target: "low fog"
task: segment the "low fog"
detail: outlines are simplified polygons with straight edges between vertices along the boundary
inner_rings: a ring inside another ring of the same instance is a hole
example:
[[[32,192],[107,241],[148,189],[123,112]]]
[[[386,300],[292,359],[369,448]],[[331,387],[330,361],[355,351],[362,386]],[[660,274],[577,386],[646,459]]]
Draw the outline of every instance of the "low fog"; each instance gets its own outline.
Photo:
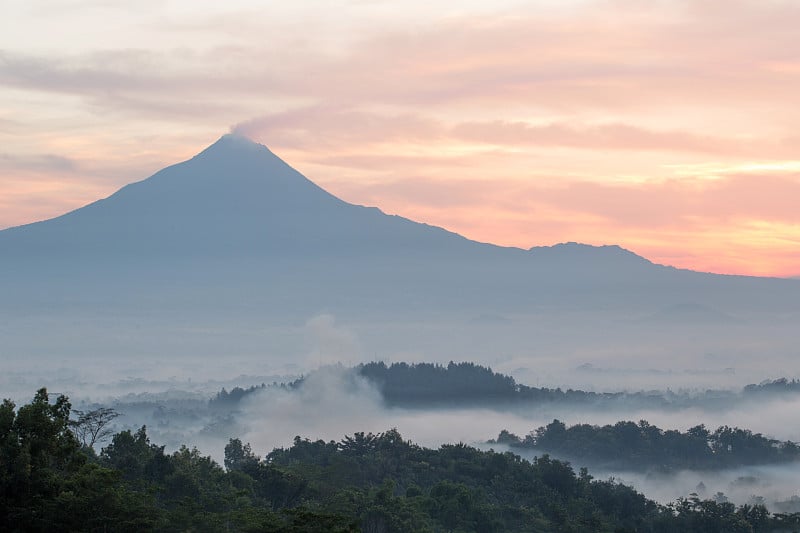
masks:
[[[264,453],[274,448],[289,445],[294,436],[337,441],[357,431],[379,432],[396,427],[404,437],[424,446],[435,448],[444,443],[464,442],[483,448],[503,448],[484,444],[488,439],[495,438],[502,429],[523,435],[558,418],[569,425],[583,423],[602,425],[624,420],[645,420],[664,429],[685,430],[701,423],[712,429],[722,425],[738,426],[782,440],[800,440],[800,427],[788,423],[800,409],[800,396],[789,399],[781,398],[737,403],[721,410],[694,408],[669,411],[645,409],[622,409],[614,411],[598,408],[552,406],[503,410],[474,408],[412,409],[387,408],[382,405],[379,393],[361,378],[344,368],[330,367],[310,375],[302,389],[296,392],[277,389],[267,389],[248,398],[237,415],[241,431],[240,438],[252,444],[254,449]],[[594,476],[603,479],[613,477],[642,491],[651,498],[666,503],[698,491],[697,485],[702,481],[706,488],[701,497],[710,497],[721,491],[734,503],[747,503],[754,495],[764,497],[774,510],[774,502],[787,500],[800,492],[797,480],[800,475],[800,464],[752,467],[720,472],[681,472],[670,475],[649,474],[589,469]]]
[[[298,375],[325,364],[342,363],[348,365],[371,360],[421,362],[473,361],[510,375],[528,385],[600,391],[731,388],[783,376],[800,376],[800,355],[795,316],[750,317],[746,322],[705,324],[701,321],[657,322],[642,321],[643,313],[550,312],[537,314],[487,314],[465,313],[415,319],[358,318],[322,313],[291,320],[252,316],[232,321],[222,318],[213,323],[178,317],[143,316],[61,321],[21,316],[0,322],[0,353],[4,362],[4,374],[0,379],[5,394],[14,397],[42,384],[73,392],[78,384],[83,395],[95,395],[95,386],[133,379],[190,381],[229,380],[243,374],[269,376]]]
[[[770,379],[799,376],[797,345],[785,324],[750,324],[743,335],[740,324],[653,324],[632,318],[574,320],[571,327],[553,317],[522,315],[493,315],[401,323],[361,322],[322,313],[295,324],[254,328],[245,342],[265,341],[257,356],[250,349],[223,351],[224,328],[208,330],[198,327],[185,333],[211,339],[219,335],[219,345],[204,346],[199,355],[178,354],[159,357],[148,354],[121,360],[110,357],[53,355],[40,359],[7,359],[0,381],[4,396],[25,403],[40,386],[68,395],[78,410],[110,405],[123,415],[114,422],[117,430],[146,426],[152,442],[174,450],[185,444],[222,461],[222,451],[229,438],[240,438],[262,456],[276,447],[289,446],[295,437],[338,441],[352,432],[380,432],[396,427],[405,438],[430,448],[459,441],[482,447],[504,429],[521,436],[557,418],[567,424],[612,424],[621,420],[645,420],[664,429],[685,430],[700,423],[711,429],[724,425],[735,426],[781,440],[800,441],[800,426],[790,423],[800,411],[800,395],[767,395],[749,399],[736,396],[744,385]],[[438,406],[430,409],[386,407],[379,390],[352,370],[353,365],[374,360],[416,362],[472,361],[516,378],[517,383],[538,387],[603,391],[669,391],[685,400],[678,406],[588,405]],[[795,481],[799,468],[782,466],[715,472],[682,472],[666,475],[589,469],[596,478],[614,477],[665,503],[694,492],[702,480],[709,498],[720,492],[736,503],[748,502],[753,495],[764,497],[771,507],[800,493]],[[223,389],[244,388],[264,386],[227,412],[211,409],[208,401]],[[303,387],[294,390],[277,386],[305,376]],[[715,402],[708,390],[731,392]]]
[[[664,429],[684,430],[701,423],[712,429],[722,425],[738,426],[782,440],[800,440],[800,428],[787,423],[800,408],[800,397],[773,397],[736,401],[722,408],[642,409],[631,406],[614,409],[593,405],[574,406],[553,404],[537,406],[481,407],[387,408],[379,391],[350,367],[327,366],[308,374],[301,388],[292,390],[269,384],[244,398],[234,409],[220,412],[209,407],[210,390],[220,390],[222,382],[137,381],[132,388],[141,387],[140,393],[129,392],[116,397],[106,396],[104,401],[77,396],[72,399],[76,407],[85,410],[102,405],[111,406],[123,414],[115,423],[115,429],[132,429],[147,425],[151,441],[173,450],[184,444],[197,447],[221,463],[223,449],[229,438],[239,438],[250,443],[257,454],[264,455],[273,449],[290,445],[295,437],[339,441],[345,436],[360,431],[378,433],[395,427],[406,438],[426,447],[438,448],[441,444],[463,442],[482,448],[505,450],[503,446],[485,444],[505,429],[522,436],[556,418],[569,425],[583,423],[602,425],[624,420],[645,420]],[[763,466],[715,472],[641,473],[590,468],[592,475],[604,479],[613,477],[664,503],[697,491],[701,497],[711,497],[720,491],[734,503],[746,503],[756,496],[763,497],[774,511],[776,504],[800,493],[796,480],[800,465]],[[258,383],[258,376],[240,376],[236,382],[245,386]],[[514,453],[531,456],[529,451],[515,449]],[[701,481],[707,494],[697,488]],[[147,388],[161,392],[141,392]]]

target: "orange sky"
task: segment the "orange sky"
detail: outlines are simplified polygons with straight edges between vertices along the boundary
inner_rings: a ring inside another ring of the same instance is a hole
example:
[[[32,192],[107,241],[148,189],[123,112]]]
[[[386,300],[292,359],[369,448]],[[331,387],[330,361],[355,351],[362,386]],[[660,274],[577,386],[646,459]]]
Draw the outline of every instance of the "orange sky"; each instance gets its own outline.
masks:
[[[800,42],[800,3],[774,0],[679,1],[577,0],[517,2],[439,2],[329,1],[267,7],[253,0],[227,2],[142,0],[135,7],[97,0],[65,0],[64,5],[34,0],[13,4],[0,22],[0,228],[54,216],[103,196],[166,165],[189,157],[231,129],[262,142],[313,180],[343,198],[451,229],[474,239],[523,247],[569,241],[622,245],[656,262],[707,271],[779,276],[800,274]]]

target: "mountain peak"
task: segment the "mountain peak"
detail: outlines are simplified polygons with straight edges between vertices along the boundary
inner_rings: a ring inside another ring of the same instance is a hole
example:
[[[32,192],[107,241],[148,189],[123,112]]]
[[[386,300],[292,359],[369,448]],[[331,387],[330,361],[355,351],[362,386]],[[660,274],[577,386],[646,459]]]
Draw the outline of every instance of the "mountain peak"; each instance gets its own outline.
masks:
[[[293,169],[279,157],[272,152],[268,147],[240,134],[230,133],[222,136],[212,144],[193,157],[188,161],[201,163],[205,165],[212,164],[235,165],[239,166],[243,164],[249,165],[268,166],[274,170],[278,168],[285,170]]]
[[[170,182],[176,187],[181,186],[186,194],[200,194],[204,189],[212,201],[233,192],[240,197],[260,197],[261,202],[271,200],[279,203],[300,201],[304,199],[323,198],[329,201],[334,198],[300,173],[271,151],[268,147],[240,134],[230,133],[224,135],[191,159],[165,169],[140,184]]]
[[[233,153],[237,152],[242,153],[255,153],[259,151],[265,151],[275,156],[265,145],[258,143],[251,139],[243,135],[234,133],[229,133],[222,136],[216,141],[197,155],[200,156],[206,154]]]
[[[243,135],[230,133],[223,136],[189,160],[166,168],[147,179],[122,189],[119,193],[127,193],[129,189],[136,189],[142,193],[141,204],[148,205],[168,199],[165,216],[178,216],[188,214],[173,207],[192,205],[199,209],[197,215],[217,213],[236,218],[248,213],[261,218],[265,211],[282,212],[299,209],[305,212],[322,211],[339,206],[342,202],[312,182],[263,145]]]
[[[349,205],[330,194],[306,178],[264,146],[240,135],[227,134],[190,159],[164,168],[148,178],[125,186],[110,196],[56,218],[13,229],[12,233],[28,249],[57,250],[70,255],[92,251],[105,255],[123,253],[181,255],[251,253],[268,253],[305,237],[316,244],[329,219],[344,218]],[[4,247],[2,238],[9,234],[0,234],[0,251]]]
[[[223,136],[189,160],[167,167],[147,179],[127,185],[109,197],[57,218],[39,223],[20,231],[38,235],[27,240],[42,249],[122,251],[133,250],[138,253],[165,254],[269,254],[279,250],[335,250],[339,253],[402,253],[406,250],[448,251],[459,254],[473,253],[485,246],[439,228],[418,224],[401,217],[386,216],[380,210],[350,204],[332,195],[305,177],[264,146],[243,135],[232,133]],[[534,256],[540,264],[615,265],[634,258],[643,263],[647,261],[617,247],[595,247],[573,243],[566,243],[550,247],[534,247],[527,255]],[[507,250],[501,253],[516,256],[522,250]]]

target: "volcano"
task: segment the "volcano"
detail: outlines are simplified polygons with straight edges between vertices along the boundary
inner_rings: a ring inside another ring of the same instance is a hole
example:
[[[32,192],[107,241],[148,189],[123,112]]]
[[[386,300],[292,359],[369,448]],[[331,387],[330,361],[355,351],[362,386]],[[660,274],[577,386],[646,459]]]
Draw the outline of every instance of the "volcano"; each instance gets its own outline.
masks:
[[[701,305],[735,316],[756,313],[795,313],[800,299],[799,281],[705,274],[658,265],[617,246],[591,246],[574,243],[521,249],[476,242],[447,230],[344,201],[317,186],[263,146],[241,136],[225,135],[193,158],[162,170],[144,180],[126,186],[110,196],[56,218],[0,231],[0,314],[9,329],[16,320],[45,327],[43,320],[61,324],[64,317],[90,325],[119,316],[122,324],[131,317],[151,317],[167,327],[176,320],[235,323],[257,316],[261,320],[300,320],[323,312],[360,320],[431,320],[445,316],[499,316],[535,313],[553,316],[567,312],[646,316],[670,306]]]

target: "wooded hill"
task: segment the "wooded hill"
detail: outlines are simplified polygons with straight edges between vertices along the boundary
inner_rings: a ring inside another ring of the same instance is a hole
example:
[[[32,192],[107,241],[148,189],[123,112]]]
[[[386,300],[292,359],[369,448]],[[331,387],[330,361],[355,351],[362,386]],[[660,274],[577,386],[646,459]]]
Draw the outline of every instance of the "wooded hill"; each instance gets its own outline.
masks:
[[[225,451],[224,467],[187,446],[171,454],[149,440],[145,428],[117,433],[99,455],[79,443],[72,430],[70,402],[63,395],[51,402],[45,389],[40,389],[31,403],[18,408],[7,399],[0,407],[0,521],[11,531],[188,531],[403,532],[407,531],[634,532],[749,532],[800,527],[800,514],[770,514],[764,506],[741,506],[694,498],[663,507],[622,484],[593,479],[585,469],[576,474],[569,464],[543,456],[530,462],[512,454],[478,450],[463,444],[445,445],[436,450],[416,446],[392,430],[377,435],[357,433],[338,442],[313,441],[297,437],[291,447],[273,450],[262,459],[238,439],[231,439]]]
[[[620,421],[613,425],[600,426],[587,424],[581,424],[568,427],[561,421],[555,420],[546,426],[540,427],[521,438],[504,430],[494,442],[508,445],[512,448],[532,450],[541,453],[553,453],[582,464],[628,470],[658,470],[665,471],[685,469],[698,470],[712,470],[745,466],[794,462],[800,459],[800,445],[791,441],[782,442],[748,430],[734,427],[722,426],[713,431],[700,424],[683,432],[676,430],[664,430],[643,420],[637,423],[630,421]]]

